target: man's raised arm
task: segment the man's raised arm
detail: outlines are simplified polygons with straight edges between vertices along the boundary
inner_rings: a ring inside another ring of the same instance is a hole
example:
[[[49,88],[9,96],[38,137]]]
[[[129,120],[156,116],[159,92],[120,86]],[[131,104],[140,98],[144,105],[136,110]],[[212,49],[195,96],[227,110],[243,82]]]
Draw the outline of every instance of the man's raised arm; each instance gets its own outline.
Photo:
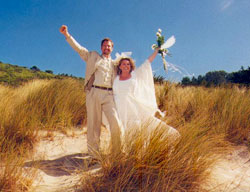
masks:
[[[79,53],[80,57],[85,61],[87,61],[89,53],[87,49],[79,44],[70,34],[68,31],[68,27],[66,25],[62,25],[59,30],[64,36],[65,36],[66,40],[74,50],[78,53]]]

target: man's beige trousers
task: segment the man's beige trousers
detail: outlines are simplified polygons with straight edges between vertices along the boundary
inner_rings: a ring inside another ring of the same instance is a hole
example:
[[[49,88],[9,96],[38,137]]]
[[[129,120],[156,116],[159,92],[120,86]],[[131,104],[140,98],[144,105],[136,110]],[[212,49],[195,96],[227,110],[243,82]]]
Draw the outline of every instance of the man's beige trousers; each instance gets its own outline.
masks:
[[[87,120],[87,136],[88,150],[90,154],[94,154],[99,151],[100,139],[102,119],[102,111],[103,111],[107,118],[109,124],[110,129],[111,137],[112,152],[116,152],[115,153],[119,152],[119,150],[121,146],[121,135],[120,126],[121,124],[117,114],[113,96],[113,91],[104,90],[92,87],[91,90],[86,93]]]

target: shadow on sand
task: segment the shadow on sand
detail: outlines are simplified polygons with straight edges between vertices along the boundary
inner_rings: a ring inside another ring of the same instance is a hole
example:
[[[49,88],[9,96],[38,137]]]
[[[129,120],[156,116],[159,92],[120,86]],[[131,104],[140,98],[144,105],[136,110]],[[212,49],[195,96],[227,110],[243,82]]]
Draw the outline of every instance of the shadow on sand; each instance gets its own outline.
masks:
[[[89,171],[95,169],[100,168],[98,161],[92,158],[86,153],[76,153],[78,154],[74,154],[61,157],[57,159],[51,160],[41,160],[26,162],[23,167],[32,167],[40,169],[48,175],[56,177],[68,175],[70,175],[78,171]]]

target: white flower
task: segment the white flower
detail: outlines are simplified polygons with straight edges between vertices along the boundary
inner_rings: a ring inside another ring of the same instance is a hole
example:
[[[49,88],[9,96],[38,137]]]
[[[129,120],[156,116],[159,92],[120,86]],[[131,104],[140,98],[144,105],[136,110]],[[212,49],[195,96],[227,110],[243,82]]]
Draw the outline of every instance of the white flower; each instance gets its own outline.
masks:
[[[162,36],[161,35],[161,33],[157,32],[156,35],[158,37]]]
[[[159,28],[158,31],[160,33],[163,31]]]
[[[168,50],[166,49],[162,50],[165,52],[163,53],[168,53]]]
[[[152,50],[154,50],[157,46],[158,45],[154,44],[151,46]]]
[[[162,57],[165,57],[167,55],[164,51],[162,54]]]

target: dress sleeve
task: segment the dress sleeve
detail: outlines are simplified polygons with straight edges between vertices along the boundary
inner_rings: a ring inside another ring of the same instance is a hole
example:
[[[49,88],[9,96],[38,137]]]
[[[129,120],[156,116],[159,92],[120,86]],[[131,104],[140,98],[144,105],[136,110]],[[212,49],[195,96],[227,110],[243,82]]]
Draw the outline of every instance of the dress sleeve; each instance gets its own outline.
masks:
[[[145,60],[143,64],[135,70],[136,77],[140,80],[144,81],[148,81],[146,82],[151,81],[149,82],[153,83],[153,76],[152,72],[151,63],[150,64],[149,60]]]
[[[89,52],[86,48],[82,46],[71,36],[67,38],[66,39],[66,40],[70,45],[80,56],[85,62],[87,61],[89,56]]]
[[[152,110],[152,114],[159,110],[158,109],[156,101],[154,84],[153,75],[152,71],[151,64],[147,59],[142,65],[135,70],[136,80],[137,80],[136,97],[139,98],[140,98],[141,102],[142,102],[146,105]]]

